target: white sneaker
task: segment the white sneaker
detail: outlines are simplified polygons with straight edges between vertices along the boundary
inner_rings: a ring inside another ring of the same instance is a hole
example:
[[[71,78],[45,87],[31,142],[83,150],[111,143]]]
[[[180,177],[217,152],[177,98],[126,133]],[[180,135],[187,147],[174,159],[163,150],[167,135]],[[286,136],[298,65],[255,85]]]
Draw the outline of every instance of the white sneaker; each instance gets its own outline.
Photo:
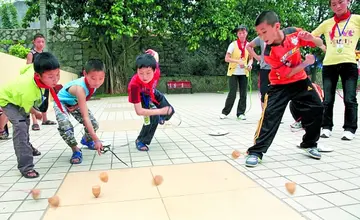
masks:
[[[325,146],[321,144],[318,143],[317,146],[318,151],[321,152],[330,152],[334,151],[333,148],[329,147],[330,146]]]
[[[241,120],[246,120],[246,116],[243,114],[242,114],[238,116],[238,119]]]
[[[225,119],[226,117],[226,115],[222,114],[218,117],[220,117],[220,119]]]
[[[331,135],[331,130],[327,129],[323,129],[320,137],[325,138],[329,138]]]
[[[342,140],[350,140],[354,139],[355,135],[355,134],[349,131],[344,131],[343,135],[341,139]]]

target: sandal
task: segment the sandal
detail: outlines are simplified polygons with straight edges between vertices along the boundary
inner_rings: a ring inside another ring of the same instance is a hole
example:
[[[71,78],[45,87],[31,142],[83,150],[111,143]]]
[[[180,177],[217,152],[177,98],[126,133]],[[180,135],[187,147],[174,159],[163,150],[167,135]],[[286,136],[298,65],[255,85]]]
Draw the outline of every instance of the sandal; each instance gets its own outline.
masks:
[[[37,124],[33,124],[32,126],[32,130],[36,131],[39,130],[40,130],[40,126]]]
[[[31,149],[32,147],[33,155],[34,156],[40,156],[41,154],[40,150],[39,152],[36,148],[35,149],[31,143],[30,142]]]
[[[33,156],[40,156],[41,154],[42,153],[35,148],[33,148]]]
[[[75,151],[75,153],[74,151],[70,160],[70,163],[73,164],[80,164],[82,161],[82,152],[80,151]],[[77,160],[77,162],[74,161]]]
[[[160,116],[159,117],[159,122],[157,122],[161,125],[162,125],[166,122],[165,121],[164,117]]]
[[[143,143],[137,140],[136,143],[136,148],[140,151],[148,151],[149,149],[149,147]]]
[[[39,173],[33,169],[27,171],[21,174],[24,176],[22,177],[30,179],[39,177]],[[31,175],[31,174],[35,174],[36,175]]]
[[[56,125],[57,123],[53,121],[49,120],[48,120],[44,122],[42,122],[42,125]]]

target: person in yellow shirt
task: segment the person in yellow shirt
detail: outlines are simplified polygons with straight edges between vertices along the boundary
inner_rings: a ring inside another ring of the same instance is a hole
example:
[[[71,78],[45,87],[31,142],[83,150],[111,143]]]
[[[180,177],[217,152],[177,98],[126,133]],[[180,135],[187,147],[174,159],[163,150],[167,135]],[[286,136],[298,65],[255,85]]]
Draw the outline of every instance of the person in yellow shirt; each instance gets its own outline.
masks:
[[[249,71],[251,71],[253,61],[252,57],[246,49],[248,43],[246,39],[248,34],[246,26],[240,24],[234,31],[237,35],[237,40],[232,42],[229,46],[225,58],[225,62],[229,63],[227,75],[229,78],[229,92],[226,100],[225,105],[220,116],[220,119],[224,119],[231,111],[235,101],[236,97],[237,88],[239,87],[240,93],[240,98],[238,103],[237,110],[236,114],[238,119],[242,120],[246,120],[245,112],[246,108],[247,89],[248,83]]]
[[[321,138],[330,138],[333,126],[333,107],[335,99],[335,94],[339,76],[341,78],[344,96],[345,111],[344,124],[343,126],[344,132],[341,138],[343,140],[352,140],[355,136],[357,128],[358,114],[358,105],[356,97],[356,89],[358,77],[358,70],[355,55],[355,51],[360,35],[360,15],[351,13],[348,7],[350,3],[350,0],[329,0],[330,8],[334,12],[334,16],[322,22],[312,33],[315,36],[319,36],[324,35],[326,43],[326,50],[323,62],[323,68],[322,72],[323,78],[324,102],[324,111]]]

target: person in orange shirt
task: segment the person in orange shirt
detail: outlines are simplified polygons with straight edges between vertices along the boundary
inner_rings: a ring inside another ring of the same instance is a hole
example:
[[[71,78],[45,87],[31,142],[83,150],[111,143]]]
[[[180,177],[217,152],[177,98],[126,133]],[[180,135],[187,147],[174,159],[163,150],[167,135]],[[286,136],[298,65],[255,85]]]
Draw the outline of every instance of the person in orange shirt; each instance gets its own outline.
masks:
[[[298,147],[304,150],[308,156],[317,159],[321,158],[317,144],[320,135],[321,121],[323,111],[323,107],[320,98],[306,73],[303,69],[315,62],[314,55],[307,54],[304,61],[301,59],[300,48],[307,46],[314,47],[323,45],[322,40],[299,28],[291,27],[280,30],[280,22],[277,14],[272,11],[264,11],[256,18],[255,25],[258,35],[267,45],[264,52],[264,56],[265,62],[269,64],[271,68],[269,75],[270,87],[265,97],[264,103],[264,107],[255,136],[254,145],[248,149],[248,155],[245,162],[245,166],[255,167],[262,161],[263,155],[267,152],[275,137],[281,122],[282,117],[289,102],[292,101],[294,105],[301,113],[300,115],[305,132],[302,141]]]

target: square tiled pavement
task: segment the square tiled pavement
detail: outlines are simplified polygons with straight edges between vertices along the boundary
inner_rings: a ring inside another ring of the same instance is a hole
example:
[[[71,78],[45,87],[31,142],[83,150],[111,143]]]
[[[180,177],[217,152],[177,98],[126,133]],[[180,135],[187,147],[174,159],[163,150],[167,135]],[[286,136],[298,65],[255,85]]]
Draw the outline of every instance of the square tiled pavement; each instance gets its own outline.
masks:
[[[151,144],[149,153],[136,151],[134,142],[142,125],[142,118],[136,115],[127,101],[127,97],[105,98],[89,102],[88,105],[100,123],[99,135],[104,140],[111,143],[115,153],[133,169],[128,168],[109,153],[99,156],[93,151],[83,149],[83,163],[79,165],[71,165],[69,161],[71,154],[70,148],[66,146],[57,131],[57,126],[41,126],[41,131],[30,131],[31,143],[42,152],[41,156],[35,158],[35,167],[41,175],[40,178],[28,180],[20,176],[17,170],[17,164],[11,140],[7,141],[0,141],[0,219],[26,219],[30,220],[47,219],[52,213],[60,213],[49,208],[47,198],[64,192],[68,185],[82,183],[81,174],[89,174],[101,171],[114,172],[141,170],[174,169],[183,166],[224,163],[237,171],[228,177],[245,176],[253,185],[246,193],[222,191],[217,193],[210,191],[204,194],[197,194],[197,190],[203,190],[225,186],[216,180],[209,179],[206,183],[199,181],[191,187],[194,191],[189,194],[182,188],[176,185],[185,180],[176,175],[177,171],[169,172],[172,177],[168,179],[169,183],[163,185],[162,192],[159,187],[149,199],[131,200],[138,193],[131,193],[120,188],[115,192],[120,193],[123,199],[117,199],[116,193],[106,198],[110,204],[96,208],[105,213],[107,209],[117,209],[115,215],[129,209],[136,214],[140,207],[143,212],[158,210],[158,216],[151,219],[210,219],[215,216],[205,210],[218,209],[225,212],[232,211],[234,215],[248,216],[260,211],[256,205],[269,201],[306,219],[342,219],[347,220],[360,219],[360,140],[357,136],[353,141],[341,141],[344,108],[341,98],[337,96],[334,109],[334,126],[332,138],[320,139],[320,143],[334,148],[335,152],[323,153],[322,160],[312,160],[295,146],[301,141],[304,131],[292,132],[289,126],[294,122],[289,111],[285,112],[282,123],[272,145],[259,166],[251,169],[244,166],[244,156],[234,159],[230,155],[235,148],[243,152],[253,144],[253,138],[261,112],[260,104],[257,92],[248,97],[247,120],[243,121],[236,120],[235,111],[231,112],[227,119],[219,119],[227,94],[176,94],[166,95],[167,99],[175,108],[177,114],[181,116],[182,123],[178,127],[179,117],[175,117],[167,124],[159,127]],[[298,184],[294,195],[287,194],[284,184],[291,181]],[[77,140],[80,141],[84,128],[73,119]],[[41,189],[41,197],[34,201],[28,191],[34,188]],[[228,130],[229,134],[222,136],[210,136],[209,131]],[[259,200],[252,206],[237,199],[238,197]],[[188,201],[196,202],[190,217],[184,210],[192,207]],[[74,198],[73,202],[84,199],[74,193],[68,193],[69,198]],[[76,216],[91,218],[80,207]],[[139,177],[139,183],[134,181],[135,186],[147,188],[140,182],[143,177]],[[117,205],[116,201],[121,201],[131,198],[126,204]],[[118,215],[124,219],[136,219],[135,217]],[[50,119],[55,118],[51,109],[48,114]],[[65,206],[56,210],[69,209],[71,207]],[[189,166],[189,170],[195,172],[195,168]],[[73,179],[78,174],[80,179]],[[215,171],[209,168],[210,173]]]

